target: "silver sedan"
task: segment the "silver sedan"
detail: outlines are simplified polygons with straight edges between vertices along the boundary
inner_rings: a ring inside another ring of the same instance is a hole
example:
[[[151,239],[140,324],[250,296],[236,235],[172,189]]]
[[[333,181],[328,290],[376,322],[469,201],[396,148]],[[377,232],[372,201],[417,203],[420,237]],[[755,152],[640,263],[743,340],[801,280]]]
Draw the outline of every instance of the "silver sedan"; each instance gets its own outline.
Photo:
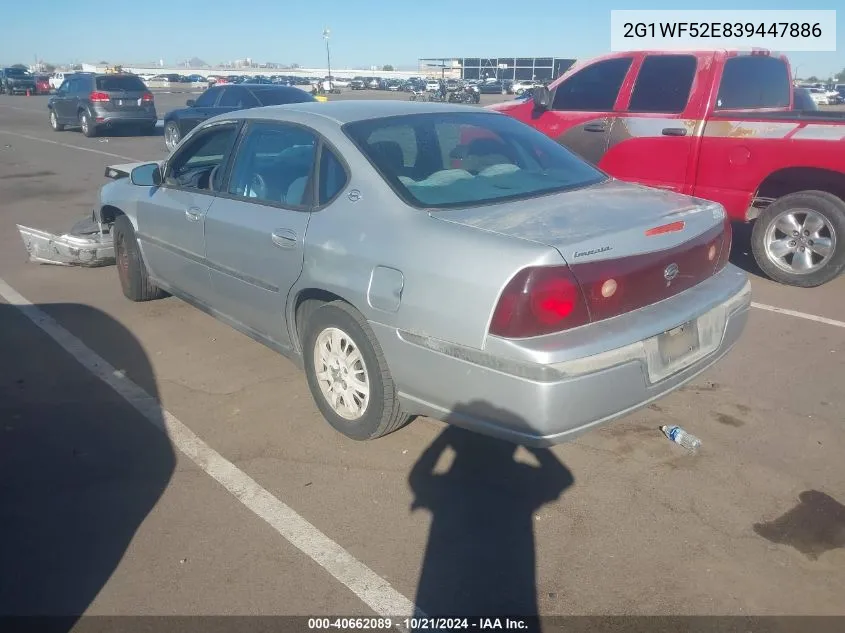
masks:
[[[738,340],[747,320],[751,291],[746,275],[728,262],[732,233],[723,208],[711,202],[614,180],[542,134],[507,116],[466,106],[388,101],[343,101],[259,108],[216,117],[192,131],[165,162],[112,166],[105,172],[115,180],[102,188],[95,218],[111,225],[120,283],[127,298],[140,302],[174,294],[296,361],[303,368],[317,407],[334,428],[353,439],[373,439],[399,428],[415,415],[425,415],[526,445],[551,445],[643,406],[682,385],[723,357]]]

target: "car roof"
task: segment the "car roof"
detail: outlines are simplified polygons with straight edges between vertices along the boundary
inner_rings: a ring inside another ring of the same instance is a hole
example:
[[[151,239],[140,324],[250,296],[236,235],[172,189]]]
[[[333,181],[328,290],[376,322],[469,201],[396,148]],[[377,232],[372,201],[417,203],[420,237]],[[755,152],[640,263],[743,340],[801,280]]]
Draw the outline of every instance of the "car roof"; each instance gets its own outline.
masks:
[[[372,100],[347,100],[327,102],[310,102],[263,107],[245,110],[237,114],[242,118],[252,118],[284,120],[287,112],[294,112],[303,115],[330,119],[341,125],[352,122],[386,117],[430,113],[487,113],[493,115],[500,114],[495,112],[468,105],[457,105],[412,101]]]

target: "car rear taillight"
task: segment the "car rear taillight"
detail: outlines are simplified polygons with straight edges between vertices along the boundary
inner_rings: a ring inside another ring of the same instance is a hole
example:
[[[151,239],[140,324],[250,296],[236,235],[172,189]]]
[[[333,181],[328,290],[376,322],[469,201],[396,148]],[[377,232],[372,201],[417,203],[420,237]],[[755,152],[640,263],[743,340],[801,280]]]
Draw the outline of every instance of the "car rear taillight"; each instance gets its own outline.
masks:
[[[688,241],[673,248],[639,255],[573,265],[571,269],[582,288],[592,322],[608,319],[658,302],[678,294],[694,286],[710,277],[719,270],[725,236],[724,225],[719,225]]]
[[[716,262],[715,273],[721,270],[728,264],[732,246],[732,224],[729,216],[726,216],[724,223],[724,231],[723,231],[719,246],[719,254]]]
[[[89,98],[90,102],[109,102],[110,98],[107,93],[95,91],[90,93]]]
[[[529,267],[522,270],[513,277],[502,292],[492,318],[490,329],[491,334],[507,338],[526,338],[574,328],[589,323],[589,315],[580,286],[567,266]]]
[[[142,103],[151,103],[154,101],[154,97],[152,93],[146,92],[148,93],[144,93],[141,99]]]

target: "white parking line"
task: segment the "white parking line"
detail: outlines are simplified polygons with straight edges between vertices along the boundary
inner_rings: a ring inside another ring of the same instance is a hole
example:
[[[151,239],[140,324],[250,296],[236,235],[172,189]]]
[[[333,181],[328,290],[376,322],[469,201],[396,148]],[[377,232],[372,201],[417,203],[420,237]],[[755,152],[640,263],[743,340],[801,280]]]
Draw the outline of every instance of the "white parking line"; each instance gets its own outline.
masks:
[[[132,381],[118,375],[113,367],[48,315],[30,302],[0,278],[0,296],[14,306],[72,356],[87,370],[109,386],[158,429],[167,434],[173,445],[189,458],[202,470],[217,481],[251,511],[266,522],[282,536],[348,588],[371,609],[383,617],[410,616],[415,614],[424,617],[414,604],[368,567],[327,536],[205,443],[175,416],[161,407],[160,403]]]
[[[838,327],[845,328],[845,321],[841,321],[815,315],[764,304],[752,302],[750,306],[763,310],[804,319]]]

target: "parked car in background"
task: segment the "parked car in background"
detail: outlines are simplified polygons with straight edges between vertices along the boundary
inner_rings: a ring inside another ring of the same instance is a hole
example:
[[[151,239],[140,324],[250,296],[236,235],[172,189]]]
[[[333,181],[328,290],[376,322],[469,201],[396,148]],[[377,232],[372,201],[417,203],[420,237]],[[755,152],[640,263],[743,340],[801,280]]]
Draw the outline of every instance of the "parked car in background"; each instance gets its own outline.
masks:
[[[61,86],[65,79],[71,75],[75,74],[75,71],[67,72],[58,71],[53,73],[50,77],[49,81],[50,83],[51,89],[56,90]]]
[[[168,291],[300,363],[317,407],[334,429],[357,441],[378,438],[403,426],[413,415],[426,415],[525,445],[547,445],[562,442],[641,407],[674,390],[721,359],[739,339],[749,316],[750,286],[746,274],[728,262],[730,226],[720,204],[614,180],[542,134],[511,118],[472,107],[387,100],[379,102],[353,100],[241,111],[205,122],[164,162],[110,166],[106,173],[116,180],[101,189],[94,217],[112,229],[118,281],[124,295],[132,301],[155,300]],[[419,257],[420,247],[437,243],[438,257]],[[475,140],[460,145],[461,132],[471,132]]]
[[[350,81],[349,86],[351,90],[362,90],[366,89],[365,81],[363,77],[356,77]]]
[[[709,51],[692,52],[642,51],[609,54],[575,65],[546,89],[536,88],[532,102],[514,102],[488,106],[539,129],[616,178],[720,202],[736,222],[752,222],[751,250],[760,269],[775,281],[799,287],[819,286],[839,276],[845,268],[845,113],[832,111],[795,111],[788,59],[765,52]]]
[[[35,94],[36,90],[36,83],[35,76],[29,71],[25,69],[17,67],[8,67],[0,70],[0,89],[3,93],[11,95],[16,94],[27,94],[25,93]]]
[[[803,111],[818,111],[819,109],[818,105],[811,95],[808,89],[799,87],[793,90],[793,109]]]
[[[315,100],[314,96],[299,88],[286,86],[255,84],[241,84],[210,87],[195,99],[186,100],[186,107],[168,112],[164,118],[164,139],[168,150],[173,151],[185,136],[199,124],[215,115],[264,106],[311,102]]]
[[[50,79],[49,75],[45,75],[36,75],[35,79],[36,85],[36,89],[35,93],[40,95],[45,94],[49,94],[52,92],[52,88],[50,84]]]
[[[477,85],[478,89],[481,94],[497,94],[502,95],[507,94],[507,88],[503,82],[499,81],[485,81]]]
[[[531,90],[536,87],[537,83],[533,81],[516,81],[511,84],[509,92],[518,96],[523,94],[526,90]]]
[[[426,81],[425,88],[426,91],[436,91],[440,89],[440,82],[437,80],[430,79]]]
[[[47,103],[50,123],[53,130],[61,131],[68,127],[79,127],[85,136],[92,137],[107,129],[137,127],[145,134],[154,134],[157,118],[153,95],[141,79],[133,74],[112,74],[78,73],[67,78]]]
[[[829,96],[827,91],[821,88],[807,88],[810,98],[818,105],[829,105]]]

